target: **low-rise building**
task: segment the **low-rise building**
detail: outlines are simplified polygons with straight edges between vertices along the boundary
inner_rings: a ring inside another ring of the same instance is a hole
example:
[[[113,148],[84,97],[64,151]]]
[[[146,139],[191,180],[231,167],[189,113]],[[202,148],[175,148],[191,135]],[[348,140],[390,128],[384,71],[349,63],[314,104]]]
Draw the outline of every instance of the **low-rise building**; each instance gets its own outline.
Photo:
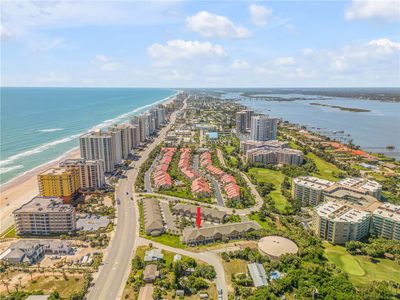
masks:
[[[261,227],[257,222],[251,221],[246,222],[238,223],[228,223],[220,225],[216,225],[199,228],[200,229],[189,227],[185,228],[182,233],[182,242],[186,244],[191,246],[205,244],[219,241],[235,239],[241,238],[245,233],[260,229]]]
[[[245,153],[250,150],[260,148],[269,148],[280,149],[289,148],[289,144],[287,141],[273,140],[262,141],[250,140],[242,140],[244,141],[240,141],[240,150],[244,152]]]
[[[345,203],[337,201],[329,201],[324,203],[323,203],[314,208],[313,217],[313,227],[316,235],[334,244],[344,244],[349,241],[354,240],[359,240],[367,236],[369,232],[371,217],[371,213],[357,209]]]
[[[159,163],[155,169],[153,176],[154,180],[154,184],[157,189],[161,189],[170,188],[172,185],[172,181],[170,176],[167,172],[168,169],[174,155],[176,151],[176,148],[162,148],[161,150],[162,156],[159,162]]]
[[[400,240],[400,206],[388,203],[384,203],[374,211],[372,215],[371,228],[371,233],[377,236],[381,236],[389,239]]]
[[[158,261],[163,259],[164,258],[164,254],[163,256],[161,249],[155,248],[152,249],[145,252],[144,260],[145,262]]]
[[[36,197],[13,212],[14,216],[17,234],[22,235],[26,234],[39,235],[47,235],[55,233],[68,233],[76,230],[75,208],[68,204],[64,204],[62,199],[54,197]]]
[[[147,283],[152,283],[155,279],[159,277],[160,275],[159,271],[157,269],[157,265],[153,264],[148,264],[145,268],[143,272],[143,280]]]
[[[264,268],[262,264],[258,263],[252,263],[247,265],[250,275],[253,281],[255,287],[258,288],[264,286],[268,285],[268,281],[266,273]]]
[[[201,214],[202,220],[211,221],[209,222],[218,223],[223,223],[223,221],[226,215],[226,213],[215,208],[211,208],[201,207]],[[177,203],[172,209],[173,213],[180,216],[183,216],[191,218],[196,218],[197,214],[197,206],[191,204],[181,203]]]
[[[192,181],[191,187],[191,191],[194,196],[198,198],[206,198],[211,197],[212,191],[210,185],[206,179],[202,177],[198,177]]]
[[[58,255],[69,255],[74,253],[73,249],[69,241],[53,240],[30,240],[22,239],[10,245],[7,250],[0,254],[0,260],[5,262],[8,264],[16,264],[25,263],[29,265],[38,262],[45,254]]]
[[[164,226],[160,208],[158,200],[153,198],[147,199],[149,198],[145,198],[142,200],[143,206],[144,225],[146,234],[153,236],[157,236],[163,233],[164,231]]]
[[[330,181],[314,177],[308,176],[304,176],[302,177],[298,177],[293,179],[293,198],[298,201],[301,201],[302,206],[307,206],[311,205],[314,206],[319,204],[323,199],[323,192],[326,188],[334,185],[335,183]]]

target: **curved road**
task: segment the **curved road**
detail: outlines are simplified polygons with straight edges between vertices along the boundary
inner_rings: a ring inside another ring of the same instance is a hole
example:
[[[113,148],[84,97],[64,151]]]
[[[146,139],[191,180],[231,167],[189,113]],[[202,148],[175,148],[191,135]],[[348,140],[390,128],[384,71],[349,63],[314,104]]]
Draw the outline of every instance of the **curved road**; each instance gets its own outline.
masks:
[[[93,281],[94,285],[89,291],[87,295],[87,299],[92,300],[112,300],[121,298],[130,271],[131,261],[137,246],[137,239],[139,236],[139,213],[136,204],[136,198],[134,192],[134,183],[137,177],[137,172],[142,164],[146,161],[150,153],[165,137],[167,133],[176,119],[177,112],[174,112],[171,116],[169,124],[161,130],[159,135],[141,154],[141,158],[137,161],[132,163],[126,173],[126,178],[121,178],[118,183],[115,194],[116,199],[119,199],[121,203],[117,207],[117,224],[109,245],[105,252],[104,263],[100,268]],[[185,103],[182,109],[186,108],[186,100]],[[134,197],[134,201],[130,200],[130,197]]]

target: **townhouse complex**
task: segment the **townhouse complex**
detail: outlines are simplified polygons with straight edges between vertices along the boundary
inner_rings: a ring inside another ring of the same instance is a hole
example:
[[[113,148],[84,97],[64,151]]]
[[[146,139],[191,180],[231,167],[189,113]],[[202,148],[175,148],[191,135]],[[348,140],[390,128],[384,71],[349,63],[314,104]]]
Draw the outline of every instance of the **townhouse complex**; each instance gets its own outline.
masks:
[[[74,231],[76,227],[75,209],[69,204],[64,204],[62,199],[54,197],[36,197],[13,212],[16,226],[16,231],[18,235],[30,234],[35,235],[47,235],[57,233],[68,233]]]
[[[351,178],[343,179],[337,183],[308,176],[306,177],[301,177],[293,179],[293,195],[294,199],[301,202],[303,206],[314,206],[313,215],[313,229],[318,236],[334,244],[344,244],[348,241],[355,240],[359,240],[370,234],[387,238],[392,239],[400,240],[400,207],[392,204],[380,202],[382,188],[380,184],[374,181],[360,178]]]

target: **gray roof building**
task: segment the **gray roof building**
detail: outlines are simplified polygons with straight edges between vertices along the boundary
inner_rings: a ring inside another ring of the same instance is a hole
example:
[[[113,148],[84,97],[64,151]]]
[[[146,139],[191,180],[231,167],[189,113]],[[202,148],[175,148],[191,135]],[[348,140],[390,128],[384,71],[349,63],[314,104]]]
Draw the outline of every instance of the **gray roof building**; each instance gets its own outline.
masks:
[[[262,264],[258,263],[247,264],[250,275],[251,276],[255,287],[259,287],[264,286],[268,284],[267,277],[265,270]]]
[[[226,213],[217,209],[213,208],[211,208],[201,207],[201,215],[202,219],[207,220],[213,222],[222,223],[226,215]],[[178,215],[181,215],[186,216],[191,218],[195,218],[197,215],[197,206],[195,205],[183,203],[177,203],[173,208],[173,212]]]
[[[147,234],[153,236],[157,236],[163,233],[164,231],[164,226],[160,208],[158,199],[150,198],[151,199],[144,198],[142,202],[143,204],[144,225],[146,233]]]
[[[182,233],[182,241],[188,245],[192,245],[205,244],[223,240],[224,239],[236,239],[241,237],[244,233],[253,231],[262,228],[257,222],[251,221],[246,222],[238,223],[230,223],[219,225],[214,225],[200,228],[200,229],[189,227],[185,228]]]

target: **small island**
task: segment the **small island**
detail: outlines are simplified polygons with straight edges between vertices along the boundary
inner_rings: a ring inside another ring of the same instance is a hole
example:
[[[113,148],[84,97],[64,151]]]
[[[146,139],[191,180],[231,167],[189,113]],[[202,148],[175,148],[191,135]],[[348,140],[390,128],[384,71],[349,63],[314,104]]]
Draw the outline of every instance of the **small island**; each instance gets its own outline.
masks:
[[[367,109],[353,108],[346,107],[334,105],[311,102],[310,105],[322,106],[326,107],[335,108],[339,109],[343,111],[358,112],[369,112],[371,111]]]

